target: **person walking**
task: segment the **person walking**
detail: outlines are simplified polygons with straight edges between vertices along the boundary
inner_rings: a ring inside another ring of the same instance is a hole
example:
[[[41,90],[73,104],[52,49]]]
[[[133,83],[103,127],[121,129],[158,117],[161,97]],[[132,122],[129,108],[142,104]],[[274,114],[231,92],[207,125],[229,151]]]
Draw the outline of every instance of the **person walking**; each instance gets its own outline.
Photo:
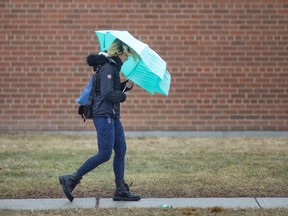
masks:
[[[115,177],[115,181],[116,187],[113,198],[114,201],[137,201],[141,199],[141,196],[130,192],[129,187],[125,182],[124,177],[125,165],[126,143],[125,136],[120,117],[120,103],[122,103],[126,100],[126,96],[125,92],[131,90],[133,87],[133,83],[128,80],[121,83],[119,73],[123,64],[128,58],[130,56],[137,59],[137,53],[119,39],[115,39],[109,48],[107,53],[91,54],[87,57],[87,64],[93,67],[94,71],[98,70],[99,79],[97,79],[97,84],[93,99],[93,122],[97,133],[98,153],[85,161],[73,174],[60,176],[59,179],[60,183],[67,198],[72,202],[74,198],[73,191],[80,182],[83,176],[110,159],[114,149],[113,169]]]

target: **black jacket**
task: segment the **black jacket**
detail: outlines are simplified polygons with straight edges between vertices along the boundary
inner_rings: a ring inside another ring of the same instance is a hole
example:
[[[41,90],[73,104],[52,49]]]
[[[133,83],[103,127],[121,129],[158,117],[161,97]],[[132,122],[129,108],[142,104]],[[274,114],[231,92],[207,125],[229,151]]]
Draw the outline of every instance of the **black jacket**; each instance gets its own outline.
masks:
[[[94,95],[93,102],[93,117],[98,116],[115,117],[120,118],[120,103],[126,101],[126,96],[123,90],[125,86],[125,82],[121,83],[119,74],[122,64],[121,60],[117,57],[107,58],[104,64],[101,64],[100,70],[98,72],[99,81],[97,82],[96,91]]]

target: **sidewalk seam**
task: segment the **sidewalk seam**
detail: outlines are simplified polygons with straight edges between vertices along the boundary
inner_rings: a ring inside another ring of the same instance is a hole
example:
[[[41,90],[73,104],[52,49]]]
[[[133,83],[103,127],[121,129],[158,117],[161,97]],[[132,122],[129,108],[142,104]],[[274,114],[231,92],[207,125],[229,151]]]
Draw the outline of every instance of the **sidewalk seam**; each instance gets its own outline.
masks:
[[[262,207],[258,201],[256,196],[255,198],[254,196],[254,198],[260,209],[262,209]]]
[[[95,208],[98,209],[100,204],[100,197],[96,197],[95,200],[96,198]]]

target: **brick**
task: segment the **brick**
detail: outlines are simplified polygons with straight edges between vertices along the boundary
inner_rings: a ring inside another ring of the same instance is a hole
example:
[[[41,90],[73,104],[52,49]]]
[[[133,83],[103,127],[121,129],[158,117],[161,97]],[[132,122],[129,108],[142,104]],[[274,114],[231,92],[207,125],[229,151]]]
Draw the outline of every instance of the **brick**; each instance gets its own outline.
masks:
[[[287,3],[281,0],[253,1],[187,1],[180,3],[176,1],[168,1],[164,7],[161,1],[149,1],[149,8],[146,3],[135,0],[121,2],[112,0],[104,4],[96,1],[88,2],[77,0],[71,4],[53,2],[49,1],[41,4],[34,2],[24,4],[19,0],[14,0],[1,9],[1,16],[5,23],[1,25],[0,42],[1,64],[0,91],[2,103],[12,103],[9,111],[21,114],[21,120],[15,122],[15,117],[10,117],[0,112],[0,119],[6,118],[0,125],[0,130],[95,130],[92,123],[80,125],[76,114],[77,108],[74,101],[86,84],[91,73],[85,63],[85,57],[88,53],[95,52],[99,49],[98,41],[94,33],[94,29],[127,29],[158,52],[166,62],[172,77],[172,82],[169,97],[155,95],[151,96],[139,87],[135,86],[133,92],[128,93],[128,99],[122,106],[122,115],[125,128],[133,130],[287,130],[287,107],[288,103],[287,56],[288,47],[287,38]],[[39,115],[42,120],[28,120]],[[61,118],[60,111],[65,117],[65,121]],[[36,103],[34,109],[31,103]]]

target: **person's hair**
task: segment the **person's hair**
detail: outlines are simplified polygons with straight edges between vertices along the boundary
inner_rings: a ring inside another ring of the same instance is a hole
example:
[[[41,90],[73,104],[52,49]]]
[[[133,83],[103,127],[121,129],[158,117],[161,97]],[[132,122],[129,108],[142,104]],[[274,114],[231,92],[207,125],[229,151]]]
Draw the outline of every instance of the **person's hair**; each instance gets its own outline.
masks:
[[[135,60],[138,58],[140,58],[138,54],[131,48],[126,44],[120,40],[116,38],[113,42],[108,50],[108,53],[110,57],[112,57],[120,55],[124,52],[128,54],[126,55],[133,57],[134,61]]]

